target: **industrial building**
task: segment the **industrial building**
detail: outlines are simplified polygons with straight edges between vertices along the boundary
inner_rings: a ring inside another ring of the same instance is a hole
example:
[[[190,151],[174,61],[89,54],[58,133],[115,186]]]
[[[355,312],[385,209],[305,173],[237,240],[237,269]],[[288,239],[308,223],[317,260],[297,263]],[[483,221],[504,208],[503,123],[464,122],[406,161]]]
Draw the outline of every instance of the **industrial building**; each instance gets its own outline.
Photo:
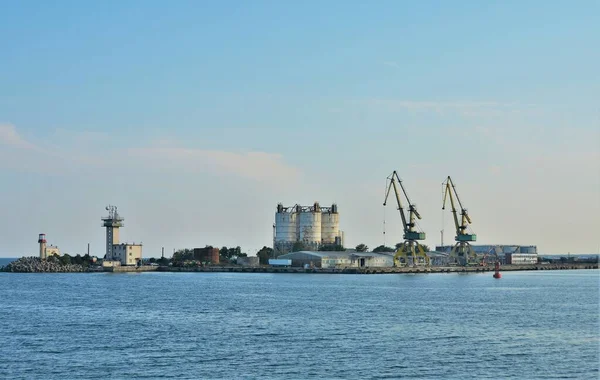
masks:
[[[536,252],[535,254],[529,253],[505,253],[505,264],[513,264],[517,265],[522,264],[538,264],[538,256]]]
[[[220,252],[218,248],[208,246],[203,248],[194,248],[194,258],[199,261],[206,264],[210,264],[214,265],[219,264],[220,260]]]
[[[47,245],[46,235],[44,233],[40,234],[39,234],[38,238],[39,248],[39,255],[40,259],[46,259],[53,255],[60,256],[60,251],[58,247],[54,245]]]
[[[475,254],[481,258],[497,258],[502,264],[536,264],[538,261],[538,257],[537,246],[533,245],[524,246],[514,245],[470,245]],[[453,246],[445,245],[443,246],[437,246],[436,251],[447,253],[451,253]]]
[[[245,266],[256,267],[260,265],[259,258],[260,257],[252,256],[250,257],[237,257],[236,263],[239,265]]]
[[[118,214],[116,206],[110,206],[110,205],[105,208],[110,214],[106,217],[101,218],[102,222],[102,227],[106,227],[106,251],[103,262],[103,266],[111,267],[116,266],[141,265],[142,259],[142,244],[128,243],[120,243],[119,238],[119,228],[124,226],[124,219]]]
[[[330,268],[372,268],[393,267],[393,254],[366,252],[321,251],[299,251],[278,256],[278,259],[288,259],[292,261],[292,267],[302,267],[306,266],[325,269]]]
[[[343,245],[343,234],[339,228],[339,215],[337,205],[333,204],[331,207],[321,207],[317,201],[311,206],[302,206],[298,204],[291,207],[284,207],[280,202],[277,206],[277,211],[275,216],[274,233],[274,242],[273,244],[275,256],[287,253],[293,250],[294,246],[299,242],[304,249],[309,249],[317,251],[322,245]]]

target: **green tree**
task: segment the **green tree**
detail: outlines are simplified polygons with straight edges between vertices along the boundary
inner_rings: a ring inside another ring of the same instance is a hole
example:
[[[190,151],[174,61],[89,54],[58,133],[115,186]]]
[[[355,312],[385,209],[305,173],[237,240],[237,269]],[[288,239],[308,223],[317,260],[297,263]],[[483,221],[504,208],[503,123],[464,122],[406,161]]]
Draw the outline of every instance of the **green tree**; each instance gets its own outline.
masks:
[[[59,258],[60,263],[64,265],[72,264],[71,263],[71,256],[69,254],[65,253],[62,257]]]
[[[169,259],[165,257],[162,257],[156,261],[160,265],[164,266],[168,266],[170,262],[170,260]]]
[[[319,251],[345,251],[344,247],[340,245],[334,244],[324,244],[326,245],[322,245],[319,247]]]
[[[234,258],[235,257],[247,257],[247,253],[242,252],[242,250],[240,246],[238,246],[234,248],[230,248],[223,246],[220,250],[219,252],[220,256],[220,261],[224,263],[227,262],[231,262]]]
[[[220,260],[224,262],[229,259],[229,249],[225,246],[223,246],[220,250],[219,252]]]
[[[259,259],[260,264],[268,264],[268,260],[273,257],[273,249],[265,246],[264,246],[257,253],[257,257],[258,255]]]
[[[374,251],[372,252],[393,252],[395,251],[394,248],[385,246],[383,245],[381,245],[372,250]]]
[[[86,253],[86,254],[82,256],[82,265],[87,266],[85,267],[92,265],[93,263],[92,256]]]
[[[295,242],[292,247],[292,252],[296,252],[300,251],[307,250],[307,248],[303,242],[297,241],[299,242]]]
[[[174,252],[172,259],[173,264],[176,265],[182,265],[184,261],[189,260],[193,260],[194,258],[194,254],[193,250],[189,249],[181,249]]]
[[[361,252],[367,252],[368,250],[368,246],[362,243],[355,247],[356,251]]]

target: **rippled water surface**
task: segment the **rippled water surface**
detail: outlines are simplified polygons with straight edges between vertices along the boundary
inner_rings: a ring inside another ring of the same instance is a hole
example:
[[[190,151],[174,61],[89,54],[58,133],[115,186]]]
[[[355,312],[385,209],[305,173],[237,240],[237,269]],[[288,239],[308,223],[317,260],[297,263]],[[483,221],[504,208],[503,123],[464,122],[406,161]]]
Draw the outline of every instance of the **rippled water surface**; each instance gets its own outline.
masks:
[[[501,280],[492,279],[492,274],[366,275],[200,273],[82,274],[20,274],[0,273],[0,378],[47,379],[122,378],[268,378],[291,379],[318,378],[368,379],[395,378],[577,378],[596,379],[599,375],[599,271],[504,272]]]

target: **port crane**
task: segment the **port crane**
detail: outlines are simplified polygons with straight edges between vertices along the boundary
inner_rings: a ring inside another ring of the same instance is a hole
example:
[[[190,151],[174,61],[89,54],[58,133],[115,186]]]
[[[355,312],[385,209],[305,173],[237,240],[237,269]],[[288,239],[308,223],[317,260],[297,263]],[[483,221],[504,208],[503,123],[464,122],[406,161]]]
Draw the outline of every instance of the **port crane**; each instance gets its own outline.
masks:
[[[464,208],[456,190],[455,186],[449,175],[443,184],[445,189],[444,192],[442,210],[445,209],[447,197],[448,199],[449,197],[456,230],[455,242],[457,242],[451,250],[450,256],[461,265],[472,265],[477,264],[477,257],[469,242],[473,242],[476,241],[476,234],[468,232],[469,225],[472,223],[471,219],[466,208]],[[461,219],[459,223],[454,197],[455,197],[461,210],[460,213]]]
[[[417,242],[420,240],[425,240],[426,235],[425,232],[415,230],[416,224],[415,218],[421,219],[421,215],[419,214],[415,205],[411,203],[407,193],[396,171],[394,171],[391,175],[387,177],[386,193],[383,205],[386,206],[390,192],[393,186],[399,212],[402,220],[404,235],[403,234],[404,242],[400,244],[394,256],[394,266],[407,266],[410,260],[413,265],[421,264],[429,265],[429,259],[422,245]],[[408,204],[408,221],[407,219],[398,187],[400,187]]]

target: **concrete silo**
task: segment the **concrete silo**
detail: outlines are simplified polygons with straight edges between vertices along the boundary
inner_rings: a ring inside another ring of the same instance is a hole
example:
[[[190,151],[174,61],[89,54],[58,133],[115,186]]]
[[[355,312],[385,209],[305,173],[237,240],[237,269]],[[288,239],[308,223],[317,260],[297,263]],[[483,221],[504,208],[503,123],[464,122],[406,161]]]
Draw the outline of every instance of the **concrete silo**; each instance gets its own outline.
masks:
[[[334,244],[343,245],[342,233],[339,228],[339,215],[336,203],[329,207],[321,207],[317,201],[312,206],[302,206],[298,204],[291,207],[283,206],[280,202],[277,206],[277,211],[275,217],[275,223],[273,227],[273,248],[275,252],[275,257],[297,250],[306,250],[317,251],[324,245],[332,245]]]
[[[302,208],[299,214],[298,221],[298,233],[299,241],[303,243],[305,247],[317,251],[321,243],[321,210],[319,204],[316,203],[311,207]]]
[[[275,215],[274,236],[273,248],[276,256],[280,254],[288,253],[292,250],[294,243],[298,241],[298,212],[299,206],[297,205],[290,207],[284,207],[280,202],[277,206],[277,211]]]
[[[332,204],[331,208],[326,208],[322,209],[321,218],[321,239],[323,245],[341,244],[339,225],[339,215],[336,204]]]

